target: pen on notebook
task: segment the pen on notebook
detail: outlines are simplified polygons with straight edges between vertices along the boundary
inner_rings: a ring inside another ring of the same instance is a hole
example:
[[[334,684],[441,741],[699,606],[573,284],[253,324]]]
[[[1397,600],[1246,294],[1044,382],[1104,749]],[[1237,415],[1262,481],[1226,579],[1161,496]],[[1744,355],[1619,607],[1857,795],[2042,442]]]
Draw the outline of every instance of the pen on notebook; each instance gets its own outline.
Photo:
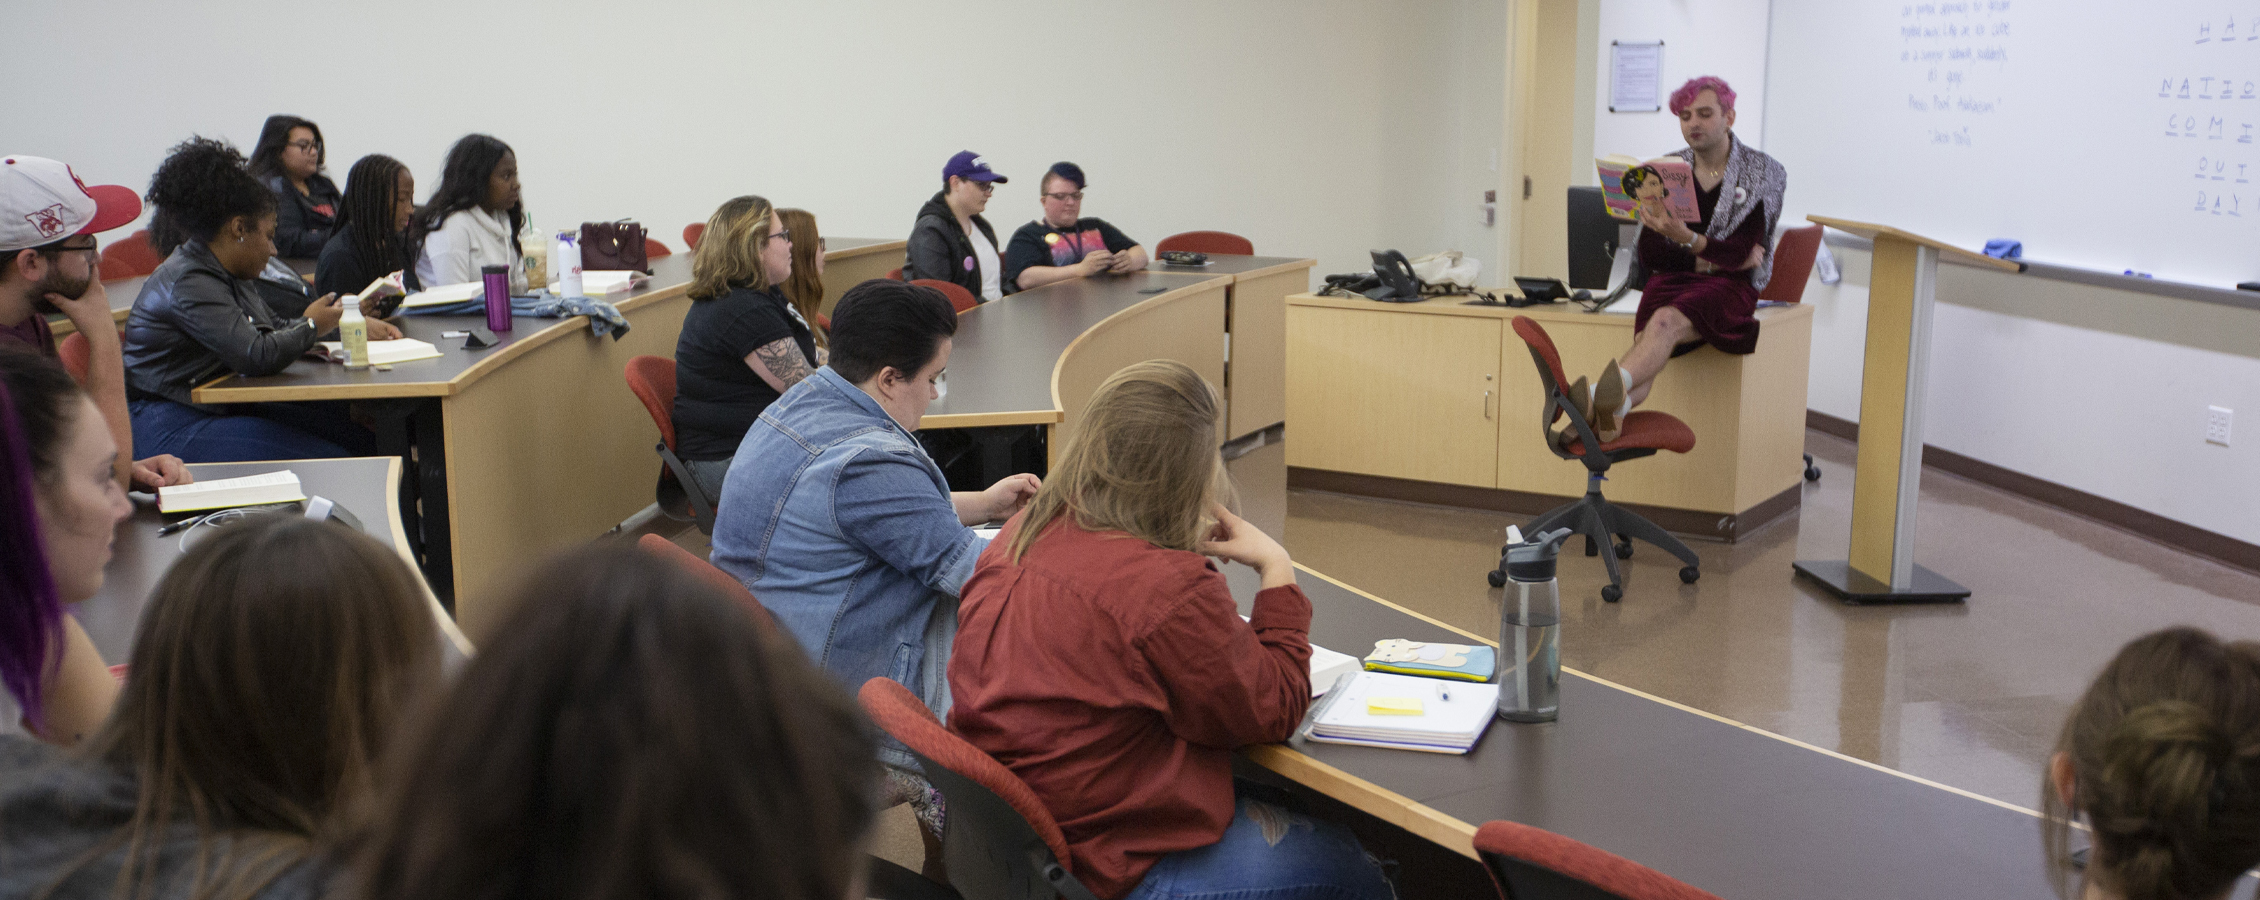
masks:
[[[1436,686],[1436,693],[1439,700],[1448,701],[1451,699],[1449,688],[1447,685],[1440,684]]]

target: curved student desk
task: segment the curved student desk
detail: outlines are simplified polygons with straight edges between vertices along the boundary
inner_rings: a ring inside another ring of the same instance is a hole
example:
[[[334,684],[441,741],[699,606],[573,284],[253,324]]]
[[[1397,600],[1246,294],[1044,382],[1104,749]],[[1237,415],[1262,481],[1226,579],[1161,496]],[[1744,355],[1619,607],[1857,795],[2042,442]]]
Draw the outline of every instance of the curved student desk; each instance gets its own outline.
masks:
[[[333,400],[386,401],[380,437],[414,456],[410,533],[419,535],[425,571],[442,597],[450,599],[463,631],[477,639],[495,625],[499,610],[486,600],[511,574],[545,555],[601,535],[652,503],[657,433],[648,413],[625,385],[625,363],[638,354],[671,357],[689,304],[690,253],[653,259],[650,283],[613,301],[632,327],[620,340],[593,333],[586,317],[518,318],[491,348],[466,351],[463,338],[442,338],[441,333],[484,327],[484,316],[401,316],[395,320],[407,336],[438,345],[442,357],[363,370],[305,359],[270,377],[221,376],[191,392],[197,403]],[[852,259],[882,254],[889,241],[829,240]]]
[[[161,536],[156,533],[166,521],[153,500],[136,495],[134,514],[118,526],[112,559],[105,569],[105,582],[99,593],[74,609],[106,663],[126,663],[147,598],[182,552],[184,536],[191,542],[211,532],[207,527]],[[304,494],[329,498],[361,521],[363,532],[394,549],[413,570],[416,564],[396,499],[404,472],[398,457],[194,464],[187,467],[200,482],[287,470],[298,475]],[[454,659],[468,655],[471,647],[419,574],[417,578]]]
[[[1328,744],[1300,739],[1245,748],[1241,755],[1264,768],[1472,858],[1475,828],[1492,819],[1512,820],[1567,835],[1734,900],[1857,900],[1918,897],[2052,898],[2042,856],[2038,813],[1820,749],[1569,670],[1561,683],[1561,720],[1538,725],[1494,721],[1475,748],[1464,756]],[[1382,639],[1497,644],[1438,622],[1303,568],[1299,584],[1314,604],[1313,643],[1360,656]],[[1246,613],[1259,584],[1253,571],[1234,565],[1226,572]]]

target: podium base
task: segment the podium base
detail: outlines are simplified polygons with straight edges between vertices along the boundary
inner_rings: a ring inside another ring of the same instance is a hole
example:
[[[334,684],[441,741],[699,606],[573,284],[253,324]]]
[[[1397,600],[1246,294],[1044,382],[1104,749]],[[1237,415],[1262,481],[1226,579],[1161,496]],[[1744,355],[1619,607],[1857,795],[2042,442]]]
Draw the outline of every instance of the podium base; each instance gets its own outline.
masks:
[[[1897,588],[1852,569],[1846,560],[1801,560],[1793,563],[1793,571],[1812,580],[1838,599],[1850,604],[1893,603],[1941,603],[1964,602],[1970,595],[1970,590],[1918,564],[1914,567],[1911,582],[1907,587]]]

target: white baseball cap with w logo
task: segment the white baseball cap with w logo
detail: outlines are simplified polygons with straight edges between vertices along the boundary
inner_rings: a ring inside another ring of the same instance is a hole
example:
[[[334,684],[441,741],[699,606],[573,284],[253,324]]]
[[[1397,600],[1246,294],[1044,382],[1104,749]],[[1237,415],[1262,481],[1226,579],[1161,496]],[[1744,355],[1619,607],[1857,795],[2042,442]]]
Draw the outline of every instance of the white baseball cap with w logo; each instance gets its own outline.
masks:
[[[90,234],[117,228],[138,218],[143,207],[140,198],[131,189],[116,185],[85,186],[65,164],[51,159],[20,155],[0,158],[0,253],[9,253],[49,244],[77,234]]]

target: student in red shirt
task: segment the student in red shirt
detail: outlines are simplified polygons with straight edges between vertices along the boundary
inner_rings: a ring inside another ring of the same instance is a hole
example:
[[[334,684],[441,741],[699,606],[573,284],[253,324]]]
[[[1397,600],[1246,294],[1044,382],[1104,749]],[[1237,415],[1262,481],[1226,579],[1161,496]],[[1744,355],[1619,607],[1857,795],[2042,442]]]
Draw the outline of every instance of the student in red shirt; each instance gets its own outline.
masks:
[[[1310,603],[1296,585],[1293,564],[1279,543],[1223,508],[1231,492],[1218,449],[1219,400],[1214,388],[1183,363],[1156,360],[1125,367],[1100,387],[1036,497],[984,551],[962,597],[948,680],[955,700],[948,725],[1026,780],[1058,821],[1069,844],[1073,873],[1102,898],[1277,897],[1388,898],[1393,891],[1348,830],[1235,795],[1230,762],[1238,746],[1287,739],[1309,706]],[[1251,566],[1263,574],[1251,621],[1242,621],[1226,582],[1208,556]]]

